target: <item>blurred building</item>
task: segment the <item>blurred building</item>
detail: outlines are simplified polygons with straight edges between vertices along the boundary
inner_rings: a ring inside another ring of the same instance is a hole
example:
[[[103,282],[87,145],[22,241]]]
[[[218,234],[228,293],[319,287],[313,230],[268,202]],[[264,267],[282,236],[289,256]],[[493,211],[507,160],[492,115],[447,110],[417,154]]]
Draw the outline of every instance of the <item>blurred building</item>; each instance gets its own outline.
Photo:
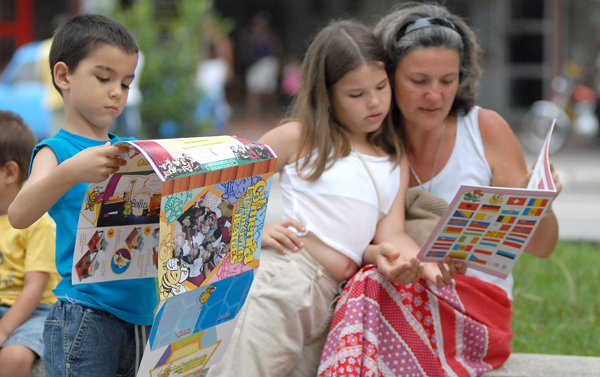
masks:
[[[600,28],[600,1],[593,0],[441,0],[450,10],[464,17],[477,32],[483,51],[483,74],[478,104],[499,111],[516,130],[524,113],[535,100],[550,98],[552,93],[551,84],[552,78],[559,74],[566,59],[573,59],[591,76],[596,56],[599,51],[596,33]],[[237,25],[233,35],[240,52],[239,43],[247,32],[246,26],[256,12],[265,11],[270,12],[272,28],[279,34],[286,55],[302,56],[313,36],[332,19],[353,18],[372,26],[390,9],[402,0],[214,0],[214,6],[223,16],[233,18]],[[238,70],[244,70],[243,59],[237,59]]]
[[[29,42],[39,40],[50,38],[56,26],[66,18],[79,12],[79,0],[0,0],[0,72],[5,67],[17,48]]]
[[[479,104],[497,110],[516,128],[522,115],[535,100],[551,97],[551,79],[560,73],[567,59],[576,62],[583,70],[583,79],[593,80],[595,59],[599,52],[597,33],[600,28],[600,0],[447,0],[442,2],[452,11],[464,17],[477,32],[483,51],[483,74],[479,100]],[[332,19],[353,18],[372,26],[390,9],[402,0],[213,0],[214,7],[224,16],[234,20],[236,27],[231,36],[236,44],[236,70],[240,77],[247,67],[242,56],[244,39],[253,16],[259,12],[268,12],[271,16],[271,26],[280,38],[284,56],[302,57],[312,37]],[[93,11],[94,5],[102,7],[109,3],[131,4],[135,0],[0,0],[0,70],[4,67],[17,47],[31,41],[50,37],[56,25],[66,17],[81,11]],[[178,0],[154,0],[160,3],[176,3]]]

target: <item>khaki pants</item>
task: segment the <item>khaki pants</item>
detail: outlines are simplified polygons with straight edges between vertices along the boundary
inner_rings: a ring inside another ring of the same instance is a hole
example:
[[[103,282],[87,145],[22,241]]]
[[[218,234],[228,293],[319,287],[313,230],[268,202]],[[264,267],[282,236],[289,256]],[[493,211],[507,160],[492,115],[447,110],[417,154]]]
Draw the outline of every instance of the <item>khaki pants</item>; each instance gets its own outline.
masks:
[[[271,248],[262,248],[260,266],[223,359],[208,369],[207,376],[254,376],[258,377],[309,376],[316,376],[321,355],[328,332],[335,304],[334,300],[341,289],[340,282],[333,277],[303,249],[295,253],[289,250],[285,256]]]

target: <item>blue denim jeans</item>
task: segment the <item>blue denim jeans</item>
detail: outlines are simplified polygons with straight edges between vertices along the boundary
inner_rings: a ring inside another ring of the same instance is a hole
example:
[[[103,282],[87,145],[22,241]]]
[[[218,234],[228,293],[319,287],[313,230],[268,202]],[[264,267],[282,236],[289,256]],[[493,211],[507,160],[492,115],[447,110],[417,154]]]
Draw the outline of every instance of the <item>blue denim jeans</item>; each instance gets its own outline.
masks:
[[[147,337],[150,333],[151,326],[138,326],[124,321],[105,311],[89,308],[81,305],[58,301],[52,308],[45,322],[43,338],[45,345],[43,360],[47,377],[72,376],[76,377],[81,376],[134,376],[140,363]]]

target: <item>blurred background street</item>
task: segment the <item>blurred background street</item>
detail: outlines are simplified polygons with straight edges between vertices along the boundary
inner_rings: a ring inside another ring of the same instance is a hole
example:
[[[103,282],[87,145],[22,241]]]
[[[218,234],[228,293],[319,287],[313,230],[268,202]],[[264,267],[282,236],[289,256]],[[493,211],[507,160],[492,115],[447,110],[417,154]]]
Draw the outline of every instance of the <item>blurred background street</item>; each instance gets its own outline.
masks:
[[[60,127],[62,120],[62,101],[49,80],[47,54],[53,31],[63,21],[74,14],[90,12],[106,14],[127,25],[135,34],[143,54],[126,108],[112,128],[118,135],[142,138],[161,138],[229,134],[255,141],[284,117],[299,83],[299,65],[308,43],[317,31],[333,19],[353,18],[372,26],[400,0],[5,0],[0,0],[0,109],[9,109],[21,114],[40,140],[52,136]],[[443,2],[451,11],[464,17],[477,33],[482,51],[482,76],[477,105],[495,110],[507,120],[521,141],[528,164],[535,158],[540,137],[545,136],[543,120],[556,117],[560,122],[552,138],[557,144],[551,157],[565,187],[554,206],[560,222],[560,238],[567,240],[600,240],[600,144],[598,134],[598,93],[600,89],[600,0],[448,0]],[[269,209],[269,219],[278,219],[276,191]]]

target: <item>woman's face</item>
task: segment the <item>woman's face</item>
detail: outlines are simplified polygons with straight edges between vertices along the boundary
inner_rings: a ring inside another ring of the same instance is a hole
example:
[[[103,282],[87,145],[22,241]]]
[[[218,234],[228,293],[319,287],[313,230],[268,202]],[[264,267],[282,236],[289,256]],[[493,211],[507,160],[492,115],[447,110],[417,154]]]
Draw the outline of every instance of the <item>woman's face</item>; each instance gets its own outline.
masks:
[[[404,59],[398,63],[395,74],[394,91],[396,102],[401,112],[407,128],[419,127],[425,129],[432,129],[440,125],[449,113],[457,92],[459,83],[459,75],[460,57],[457,51],[445,48],[435,47],[414,50],[405,55]]]

